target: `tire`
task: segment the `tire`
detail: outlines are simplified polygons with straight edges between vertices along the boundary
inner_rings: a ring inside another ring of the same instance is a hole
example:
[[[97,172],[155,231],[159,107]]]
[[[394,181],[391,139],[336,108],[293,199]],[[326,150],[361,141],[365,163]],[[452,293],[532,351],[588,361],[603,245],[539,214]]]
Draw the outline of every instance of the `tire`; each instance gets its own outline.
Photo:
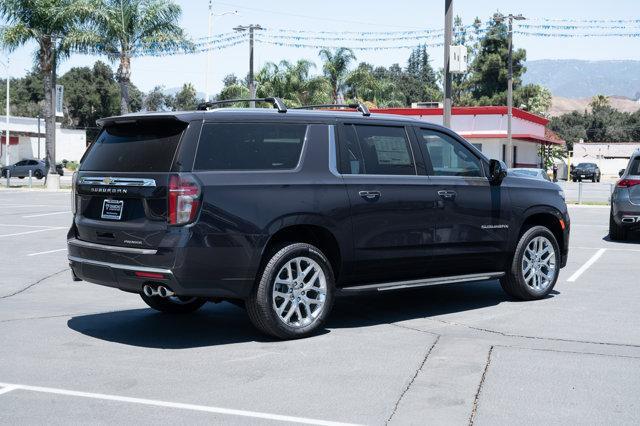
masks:
[[[592,176],[592,182],[595,183],[596,181],[595,175],[593,178]]]
[[[19,179],[24,179],[24,176],[20,176]]]
[[[609,230],[609,236],[611,240],[616,241],[626,241],[628,234],[627,230],[622,226],[618,225],[615,221],[613,216],[613,212],[610,213]]]
[[[555,285],[559,274],[560,256],[560,249],[554,234],[547,228],[543,226],[533,226],[525,231],[519,239],[510,268],[500,280],[503,290],[510,296],[519,300],[535,300],[544,298],[551,292]],[[531,259],[536,262],[531,256],[530,244],[535,248],[538,241],[542,242],[542,249],[547,249],[550,245],[553,251],[547,257],[543,255],[539,267],[540,273],[549,272],[553,265],[553,276],[549,279],[540,281],[540,275],[535,273],[537,267],[533,263],[527,262],[534,271],[530,273],[524,270],[524,259]],[[538,285],[536,288],[536,280]]]
[[[303,243],[291,243],[272,250],[265,259],[264,265],[259,275],[259,279],[251,295],[246,302],[247,312],[252,323],[262,332],[279,339],[296,339],[310,336],[322,328],[333,306],[335,281],[331,264],[321,250],[309,244]],[[307,281],[308,277],[298,272],[306,270],[311,274],[311,280]],[[311,303],[305,304],[305,299]],[[322,303],[313,303],[318,300]]]
[[[197,310],[206,303],[206,299],[194,297],[195,298],[178,298],[180,297],[163,298],[159,296],[148,296],[142,293],[140,295],[143,301],[151,308],[164,313],[175,314],[182,314],[191,313]]]
[[[576,178],[572,178],[572,182],[575,182],[573,183],[577,182],[577,179]]]
[[[43,173],[39,170],[35,170],[34,174],[33,175],[35,178],[39,180],[43,178]]]

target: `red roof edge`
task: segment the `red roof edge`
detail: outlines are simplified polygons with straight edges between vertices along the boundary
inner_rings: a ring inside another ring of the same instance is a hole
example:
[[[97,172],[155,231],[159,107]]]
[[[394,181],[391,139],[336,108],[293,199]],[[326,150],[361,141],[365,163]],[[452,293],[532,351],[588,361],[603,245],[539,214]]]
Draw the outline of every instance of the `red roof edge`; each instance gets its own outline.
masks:
[[[452,107],[452,115],[507,115],[507,106],[468,106],[466,107]],[[443,115],[443,108],[373,108],[370,112],[404,115]],[[515,117],[542,125],[546,126],[549,120],[539,115],[514,107],[512,110]]]
[[[549,144],[564,145],[565,141],[557,139],[553,139],[532,134],[513,134],[512,138],[526,141],[531,142]],[[460,135],[467,139],[483,138],[494,139],[506,139],[507,137],[506,133],[496,133],[492,134],[484,133],[469,133],[461,132]]]

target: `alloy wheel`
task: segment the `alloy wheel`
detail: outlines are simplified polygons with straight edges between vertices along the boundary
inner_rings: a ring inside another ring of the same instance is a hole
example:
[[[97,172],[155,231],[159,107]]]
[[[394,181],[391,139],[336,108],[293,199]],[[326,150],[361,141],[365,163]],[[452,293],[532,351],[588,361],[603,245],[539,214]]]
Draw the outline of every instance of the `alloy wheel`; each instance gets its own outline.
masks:
[[[522,258],[522,273],[525,283],[530,287],[537,292],[544,292],[553,282],[557,273],[556,264],[556,255],[553,245],[549,239],[543,236],[539,236],[534,238],[528,243]]]
[[[327,285],[325,273],[319,264],[311,258],[302,256],[289,260],[279,271],[274,281],[272,296],[272,306],[277,316],[285,325],[295,328],[305,327],[315,322],[324,309],[327,290]]]

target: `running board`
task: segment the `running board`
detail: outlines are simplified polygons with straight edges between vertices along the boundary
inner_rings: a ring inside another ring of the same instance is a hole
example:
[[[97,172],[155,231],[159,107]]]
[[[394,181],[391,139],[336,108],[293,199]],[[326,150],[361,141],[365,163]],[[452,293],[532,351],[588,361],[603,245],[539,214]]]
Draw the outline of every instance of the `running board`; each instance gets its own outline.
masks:
[[[489,272],[487,273],[473,274],[442,277],[431,278],[427,279],[382,283],[358,286],[343,287],[339,291],[344,294],[349,294],[358,292],[375,291],[384,291],[415,288],[436,285],[464,282],[484,281],[501,277],[506,274],[503,272]]]

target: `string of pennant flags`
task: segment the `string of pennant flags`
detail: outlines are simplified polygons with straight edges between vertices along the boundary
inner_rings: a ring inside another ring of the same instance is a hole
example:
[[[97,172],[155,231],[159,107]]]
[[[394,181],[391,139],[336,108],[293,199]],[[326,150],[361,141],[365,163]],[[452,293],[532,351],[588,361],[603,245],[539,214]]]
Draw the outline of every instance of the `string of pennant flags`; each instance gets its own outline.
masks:
[[[262,29],[254,33],[254,42],[278,46],[308,49],[329,49],[343,47],[358,51],[376,51],[400,49],[413,49],[420,46],[429,47],[443,47],[444,29],[433,29],[398,31],[327,31],[296,29]],[[626,38],[640,38],[640,19],[574,19],[530,18],[525,22],[514,22],[513,34],[526,37],[551,38],[617,37]],[[245,43],[249,38],[248,32],[237,32],[233,31],[193,39],[189,46],[178,47],[164,45],[160,42],[148,42],[140,45],[136,56],[163,56],[205,52],[213,50],[223,50]],[[487,28],[478,28],[473,25],[455,26],[453,35],[482,34],[487,32]]]

